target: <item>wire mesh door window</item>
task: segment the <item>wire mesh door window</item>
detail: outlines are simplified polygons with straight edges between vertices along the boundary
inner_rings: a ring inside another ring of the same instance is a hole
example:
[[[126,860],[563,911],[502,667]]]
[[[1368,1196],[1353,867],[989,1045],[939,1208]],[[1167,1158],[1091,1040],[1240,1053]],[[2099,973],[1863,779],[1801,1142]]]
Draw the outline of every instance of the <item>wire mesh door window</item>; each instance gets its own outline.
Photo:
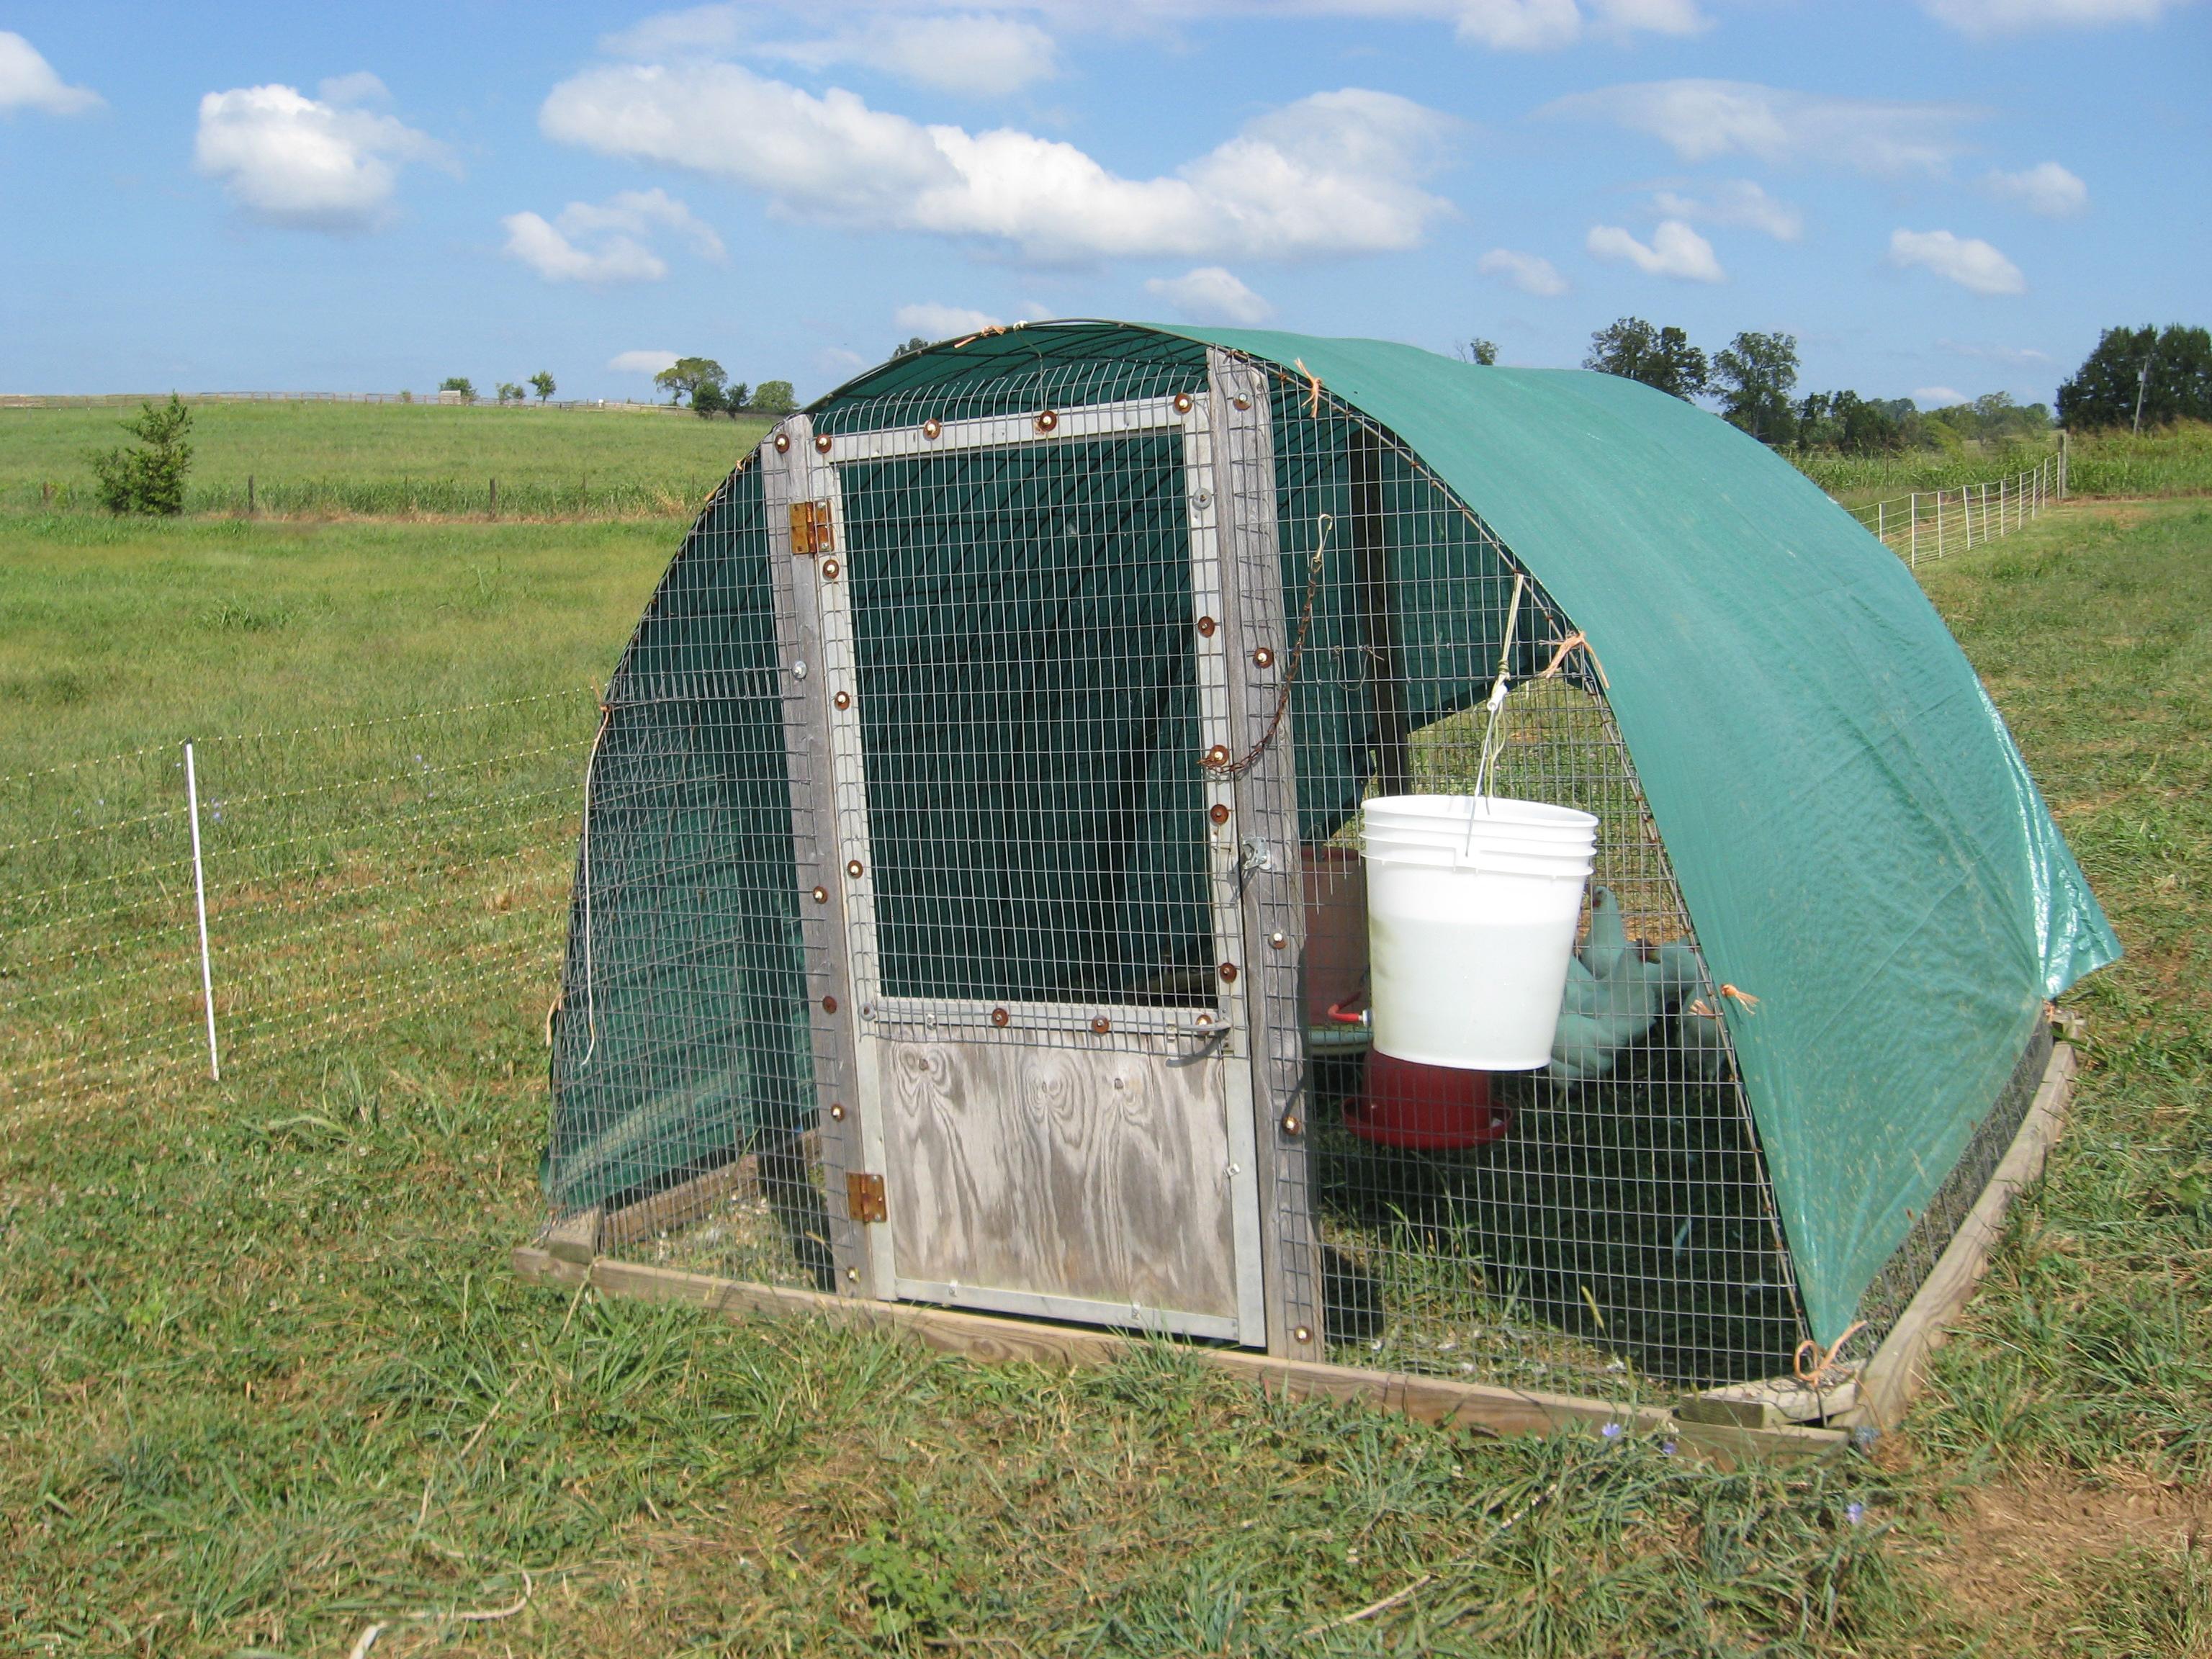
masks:
[[[1336,1358],[1401,1369],[1552,1387],[1581,1387],[1624,1370],[1670,1382],[1720,1382],[1786,1373],[1802,1322],[1743,1092],[1690,921],[1606,699],[1601,665],[1540,589],[1528,582],[1507,643],[1516,568],[1497,538],[1390,436],[1303,382],[1279,385],[1274,407],[1286,609],[1298,615],[1312,550],[1328,538],[1293,707],[1301,828],[1309,860],[1358,845],[1361,800],[1377,793],[1473,794],[1486,731],[1483,705],[1503,660],[1513,688],[1498,714],[1491,793],[1577,808],[1600,819],[1595,866],[1552,1062],[1544,1071],[1455,1079],[1443,1131],[1421,1105],[1439,1082],[1339,1046],[1345,1026],[1314,1012],[1310,1161],[1328,1337]]]

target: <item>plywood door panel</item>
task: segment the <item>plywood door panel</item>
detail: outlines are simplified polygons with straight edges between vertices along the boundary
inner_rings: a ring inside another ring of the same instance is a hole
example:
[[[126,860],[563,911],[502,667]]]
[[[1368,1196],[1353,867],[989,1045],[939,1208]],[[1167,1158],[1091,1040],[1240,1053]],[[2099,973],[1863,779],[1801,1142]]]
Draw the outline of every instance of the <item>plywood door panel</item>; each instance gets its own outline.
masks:
[[[878,1048],[887,1141],[902,1150],[886,1173],[901,1284],[957,1285],[963,1304],[1027,1307],[1006,1297],[1043,1297],[1231,1321],[1238,1314],[1224,1061],[1217,1053],[1188,1058],[1174,1040],[1146,1039],[1114,1049],[1028,1045],[1017,1042],[882,1042]]]

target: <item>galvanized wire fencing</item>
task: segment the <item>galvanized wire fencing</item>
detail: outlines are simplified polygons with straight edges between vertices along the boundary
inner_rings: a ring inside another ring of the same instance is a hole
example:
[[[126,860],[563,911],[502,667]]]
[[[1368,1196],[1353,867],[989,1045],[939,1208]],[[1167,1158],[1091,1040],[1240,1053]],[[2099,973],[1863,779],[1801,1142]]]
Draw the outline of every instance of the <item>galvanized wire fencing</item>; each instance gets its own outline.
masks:
[[[2022,527],[2067,496],[2067,458],[2063,447],[2032,467],[1996,479],[1944,489],[1918,492],[1849,509],[1856,519],[1915,568],[1923,558],[1939,558],[1977,546]]]
[[[577,823],[578,781],[598,716],[595,693],[580,687],[529,697],[357,720],[220,736],[0,775],[0,1109],[125,1091],[169,1077],[250,1074],[262,1062],[537,979],[553,994]]]

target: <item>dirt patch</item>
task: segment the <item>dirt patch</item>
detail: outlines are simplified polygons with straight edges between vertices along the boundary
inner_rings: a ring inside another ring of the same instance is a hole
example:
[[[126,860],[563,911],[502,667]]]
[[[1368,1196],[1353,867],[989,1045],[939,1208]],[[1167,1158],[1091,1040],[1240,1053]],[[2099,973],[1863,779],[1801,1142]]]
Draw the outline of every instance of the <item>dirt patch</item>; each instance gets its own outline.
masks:
[[[2089,1490],[2040,1481],[2002,1483],[1970,1490],[1942,1516],[1943,1541],[1929,1548],[1923,1565],[1954,1610],[1970,1618],[1979,1613],[1998,1626],[2022,1626],[2042,1636],[2054,1633],[2080,1613],[2083,1595],[2102,1577],[2094,1569],[2122,1555],[2141,1553],[2173,1560],[2212,1549],[2212,1493],[2147,1481]]]

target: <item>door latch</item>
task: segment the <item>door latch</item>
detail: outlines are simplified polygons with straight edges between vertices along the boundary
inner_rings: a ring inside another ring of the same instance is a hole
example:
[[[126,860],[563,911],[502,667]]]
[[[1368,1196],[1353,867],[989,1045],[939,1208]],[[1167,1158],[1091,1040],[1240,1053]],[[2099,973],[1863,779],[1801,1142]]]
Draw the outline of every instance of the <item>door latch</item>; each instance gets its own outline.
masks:
[[[888,1217],[884,1176],[878,1174],[854,1171],[848,1174],[846,1180],[848,1215],[853,1223],[862,1224],[887,1222]]]

